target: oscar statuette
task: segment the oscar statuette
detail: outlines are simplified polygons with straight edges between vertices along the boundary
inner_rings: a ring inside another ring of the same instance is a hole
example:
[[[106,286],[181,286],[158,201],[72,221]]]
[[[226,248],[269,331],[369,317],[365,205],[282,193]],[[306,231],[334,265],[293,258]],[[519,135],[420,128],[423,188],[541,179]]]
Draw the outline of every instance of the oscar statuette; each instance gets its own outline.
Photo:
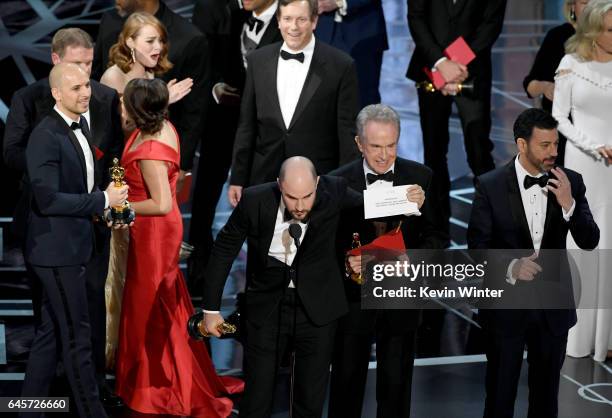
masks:
[[[127,201],[120,205],[112,206],[106,215],[106,222],[112,222],[112,225],[128,225],[134,221],[135,217],[135,213],[133,209],[131,209],[129,202]],[[109,170],[110,176],[115,187],[120,188],[126,184],[124,180],[125,174],[125,169],[119,165],[119,160],[116,158],[113,159],[113,166]]]

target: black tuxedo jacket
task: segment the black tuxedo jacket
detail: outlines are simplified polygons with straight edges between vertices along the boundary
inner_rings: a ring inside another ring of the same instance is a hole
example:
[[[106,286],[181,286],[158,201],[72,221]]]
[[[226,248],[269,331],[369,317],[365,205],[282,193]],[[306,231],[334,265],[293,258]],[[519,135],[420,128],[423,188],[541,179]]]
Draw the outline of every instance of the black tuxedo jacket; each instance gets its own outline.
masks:
[[[523,283],[519,281],[513,286],[505,282],[506,269],[511,259],[531,255],[534,248],[524,210],[513,159],[510,163],[477,178],[475,184],[476,189],[467,236],[469,249],[485,249],[522,250],[522,252],[508,251],[512,256],[503,261],[501,269],[494,274],[488,274],[485,278],[485,286],[493,288],[503,288],[511,292],[521,290],[529,298],[531,288],[535,293],[542,282],[537,275],[533,282]],[[571,183],[571,191],[576,205],[573,214],[568,223],[563,219],[562,210],[553,194],[549,192],[541,249],[565,249],[567,235],[569,231],[581,249],[594,249],[599,241],[599,229],[593,218],[585,196],[586,188],[579,173],[563,168]],[[493,331],[507,334],[511,334],[523,329],[526,323],[524,310],[515,309],[511,310],[480,310],[484,325],[488,325]],[[576,323],[575,309],[544,309],[543,312],[547,325],[554,334],[561,335]],[[542,269],[548,271],[553,268],[562,285],[567,287],[567,294],[573,299],[567,257],[560,257],[556,266],[550,263]]]
[[[202,123],[206,110],[211,87],[210,82],[209,53],[206,38],[198,29],[187,20],[170,10],[164,2],[160,1],[158,10],[155,15],[165,26],[168,34],[169,48],[169,59],[173,64],[173,68],[165,74],[161,78],[167,82],[173,79],[181,80],[188,77],[192,78],[194,82],[191,93],[179,101],[170,106],[170,118],[179,133],[181,141],[181,169],[188,170],[192,168],[195,151],[203,133],[204,124]],[[98,35],[95,46],[92,73],[92,78],[99,80],[108,66],[108,56],[111,46],[117,42],[118,36],[122,29],[125,20],[114,9],[103,14],[100,22]]]
[[[426,198],[421,210],[421,216],[400,216],[378,219],[378,221],[386,221],[390,223],[389,228],[398,227],[400,220],[403,238],[407,249],[443,249],[446,241],[443,234],[435,229],[431,207],[428,197],[433,172],[427,167],[419,163],[401,158],[396,158],[393,186],[416,184],[420,185],[425,192]],[[365,220],[362,207],[348,210],[343,213],[337,235],[338,261],[340,266],[344,270],[345,254],[351,247],[353,232],[359,232],[361,243],[365,245],[376,238],[376,232],[372,220]],[[386,310],[382,312],[384,317],[381,323],[387,325],[396,332],[407,329],[414,329],[419,325],[420,310]],[[330,175],[342,177],[347,180],[349,187],[361,193],[367,188],[362,158],[331,171]],[[345,289],[349,302],[360,302],[361,293],[361,287],[351,280],[345,280]],[[371,311],[362,311],[364,315],[359,319],[365,329],[371,329],[364,325],[370,321],[374,321],[375,317],[370,315]]]
[[[240,119],[235,141],[230,184],[234,185],[247,186],[275,180],[282,162],[288,157],[300,155],[311,159],[319,174],[324,174],[358,157],[358,151],[354,141],[354,124],[359,103],[357,77],[352,59],[344,53],[320,41],[316,41],[311,64],[289,128],[285,127],[281,112],[277,91],[277,69],[281,43],[272,44],[252,52],[248,58],[247,78],[241,104]]]
[[[410,32],[415,43],[415,49],[408,68],[407,77],[415,81],[422,81],[427,79],[422,67],[432,68],[435,63],[444,56],[443,50],[458,37],[462,36],[477,56],[469,65],[468,70],[473,77],[491,79],[491,48],[501,32],[505,12],[506,0],[457,0],[455,5],[452,0],[408,0],[408,21]]]
[[[242,198],[216,239],[204,278],[203,308],[207,310],[219,310],[224,285],[234,260],[246,239],[248,247],[247,278],[245,297],[247,319],[257,326],[270,314],[280,300],[288,284],[284,276],[268,274],[269,249],[271,244],[281,195],[276,183],[267,183],[245,189]],[[346,180],[322,175],[317,188],[317,193],[307,230],[291,268],[297,270],[297,292],[310,319],[317,325],[326,324],[347,312],[347,306],[342,281],[342,276],[336,260],[335,233],[342,208],[360,205],[361,197],[346,186]]]
[[[21,89],[14,93],[7,119],[3,145],[4,157],[7,165],[23,175],[21,187],[21,193],[14,212],[14,221],[11,227],[14,234],[22,243],[25,239],[26,227],[26,219],[32,195],[26,173],[26,148],[31,134],[40,121],[50,114],[56,114],[53,110],[55,104],[47,77]],[[119,98],[116,91],[91,79],[90,120],[90,129],[93,135],[92,142],[104,155],[96,164],[96,178],[99,180],[97,184],[100,189],[105,189],[110,181],[108,169],[112,164],[113,157],[120,158],[123,148],[123,138],[119,110]],[[104,227],[98,229],[103,235],[108,234],[108,228]]]
[[[104,194],[96,188],[89,194],[87,188],[85,157],[76,136],[59,114],[54,111],[46,117],[33,129],[26,150],[26,162],[33,198],[28,215],[28,221],[25,254],[26,261],[33,265],[44,266],[64,266],[85,264],[90,260],[94,247],[94,232],[92,218],[94,214],[103,214],[105,200]]]
[[[207,37],[211,59],[211,77],[213,85],[219,82],[223,82],[242,91],[244,87],[246,76],[246,71],[243,64],[241,49],[241,37],[243,26],[251,13],[231,6],[238,2],[223,0],[196,0],[192,19],[192,23]],[[256,49],[282,40],[275,15],[267,27]]]

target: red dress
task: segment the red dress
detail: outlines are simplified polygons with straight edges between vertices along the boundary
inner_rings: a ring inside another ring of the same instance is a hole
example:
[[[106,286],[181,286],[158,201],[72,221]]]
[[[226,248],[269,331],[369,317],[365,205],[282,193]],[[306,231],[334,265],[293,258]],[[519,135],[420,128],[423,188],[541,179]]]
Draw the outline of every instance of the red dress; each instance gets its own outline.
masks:
[[[233,403],[226,395],[243,391],[243,382],[235,378],[218,376],[203,343],[192,340],[188,335],[186,324],[194,309],[181,272],[178,266],[179,249],[183,234],[182,218],[175,200],[176,184],[179,172],[179,153],[169,146],[155,140],[143,141],[134,151],[129,151],[140,130],[136,130],[127,141],[121,163],[125,170],[125,179],[129,186],[129,199],[134,202],[145,200],[149,198],[144,180],[138,164],[138,160],[159,160],[169,162],[168,174],[174,203],[171,211],[165,216],[137,216],[134,226],[130,228],[130,238],[127,270],[122,305],[116,368],[116,390],[127,406],[133,410],[144,413],[165,414],[204,417],[227,417],[231,412]]]

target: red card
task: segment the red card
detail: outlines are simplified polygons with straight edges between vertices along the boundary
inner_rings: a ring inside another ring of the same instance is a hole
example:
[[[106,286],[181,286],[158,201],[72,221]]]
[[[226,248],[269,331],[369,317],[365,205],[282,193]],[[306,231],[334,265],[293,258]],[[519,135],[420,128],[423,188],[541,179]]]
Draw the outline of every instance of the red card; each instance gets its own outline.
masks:
[[[476,57],[475,53],[473,52],[466,42],[463,37],[460,36],[446,48],[444,52],[446,57],[451,60],[458,62],[462,64],[467,65]]]
[[[432,72],[429,68],[425,67],[424,66],[423,70],[431,81],[436,89],[440,90],[446,83],[446,82],[443,77],[438,71]]]

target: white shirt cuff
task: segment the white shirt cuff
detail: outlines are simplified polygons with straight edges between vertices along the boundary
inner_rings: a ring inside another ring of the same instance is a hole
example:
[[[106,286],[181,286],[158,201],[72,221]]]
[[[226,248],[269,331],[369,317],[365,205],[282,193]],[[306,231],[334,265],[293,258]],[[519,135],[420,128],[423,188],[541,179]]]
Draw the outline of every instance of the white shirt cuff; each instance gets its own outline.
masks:
[[[104,209],[110,208],[109,207],[109,200],[108,193],[105,191],[103,191],[104,197],[105,198]]]
[[[442,62],[448,59],[447,57],[443,57],[441,58],[435,62],[434,67],[433,65],[432,72],[438,71],[437,70],[437,66]]]
[[[204,308],[203,312],[207,314],[219,314],[220,312],[221,311],[217,311],[205,310]]]
[[[347,0],[342,0],[335,3],[340,4],[336,12],[334,17],[334,21],[339,23],[343,21],[343,16],[346,16],[347,12]]]
[[[512,285],[515,285],[516,283],[516,277],[515,279],[512,275],[512,270],[518,259],[513,259],[509,265],[507,269],[506,280],[506,282]]]
[[[216,94],[215,92],[215,88],[220,85],[221,85],[225,84],[223,82],[219,82],[215,84],[212,89],[212,95],[216,103],[219,104],[219,99]]]
[[[563,217],[566,222],[570,222],[569,221],[574,212],[576,203],[574,199],[573,200],[572,205],[567,213],[562,209]]]

